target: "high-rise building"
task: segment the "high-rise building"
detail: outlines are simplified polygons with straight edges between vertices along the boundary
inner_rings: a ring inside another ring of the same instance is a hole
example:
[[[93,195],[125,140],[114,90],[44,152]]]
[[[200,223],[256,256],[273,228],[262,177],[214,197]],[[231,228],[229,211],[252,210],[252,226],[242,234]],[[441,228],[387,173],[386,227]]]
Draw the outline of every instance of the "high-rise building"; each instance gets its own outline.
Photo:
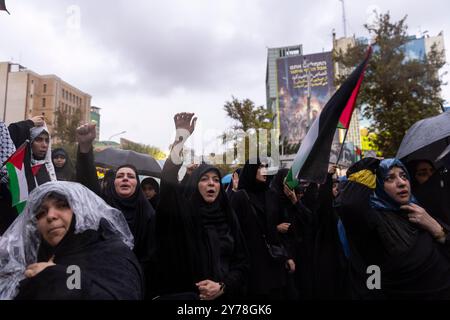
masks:
[[[90,119],[91,121],[95,121],[96,125],[96,141],[99,141],[100,127],[100,110],[101,108],[95,106],[91,106],[90,113]]]
[[[266,105],[269,110],[275,114],[276,112],[278,95],[277,92],[277,59],[282,57],[293,56],[302,56],[302,45],[296,45],[292,46],[275,48],[268,48],[268,52],[266,74]]]
[[[274,125],[279,131],[282,157],[288,162],[297,151],[311,125],[335,91],[332,52],[328,51],[310,54],[303,54],[301,45],[268,49],[266,80],[267,108],[276,115]],[[331,161],[337,158],[340,148],[337,134],[332,149]]]
[[[74,114],[79,109],[82,122],[87,122],[90,118],[91,96],[64,81],[55,75],[40,75],[18,64],[10,62],[0,62],[0,119],[7,124],[27,119],[39,115],[44,115],[47,125],[52,135],[55,122],[55,111],[60,110],[69,116]]]

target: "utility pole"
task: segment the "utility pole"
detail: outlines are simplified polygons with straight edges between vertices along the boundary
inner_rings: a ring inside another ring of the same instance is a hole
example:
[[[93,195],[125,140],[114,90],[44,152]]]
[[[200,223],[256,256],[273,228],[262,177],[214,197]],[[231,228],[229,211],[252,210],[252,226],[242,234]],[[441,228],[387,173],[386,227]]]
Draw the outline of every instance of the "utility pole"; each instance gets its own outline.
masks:
[[[108,141],[111,141],[112,138],[119,135],[126,133],[128,131],[124,131],[114,134],[113,135],[109,137]]]
[[[344,37],[347,37],[346,19],[345,9],[345,5],[344,0],[339,0],[342,4],[342,15],[343,25]]]

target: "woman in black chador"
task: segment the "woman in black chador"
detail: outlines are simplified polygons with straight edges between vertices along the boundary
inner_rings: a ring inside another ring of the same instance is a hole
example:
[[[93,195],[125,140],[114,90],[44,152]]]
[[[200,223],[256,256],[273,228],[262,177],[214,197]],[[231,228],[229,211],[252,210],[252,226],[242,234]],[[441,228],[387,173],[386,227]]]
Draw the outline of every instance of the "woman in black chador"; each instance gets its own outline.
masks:
[[[49,182],[37,188],[30,194],[24,211],[0,239],[0,256],[0,299],[34,300],[35,299],[57,300],[139,299],[143,299],[143,279],[139,263],[132,251],[133,237],[122,214],[117,210],[109,206],[101,199],[82,185],[70,182]]]
[[[423,159],[421,160],[414,160],[408,163],[408,168],[411,175],[411,184],[412,192],[420,203],[427,211],[431,216],[447,225],[450,225],[450,171],[444,167],[437,170],[434,164],[428,160]]]
[[[159,203],[159,197],[160,189],[159,184],[155,179],[151,177],[146,177],[141,183],[141,187],[146,197],[152,206],[154,210],[156,210]]]
[[[267,163],[258,159],[249,159],[240,173],[238,190],[232,198],[232,205],[237,214],[249,250],[250,260],[249,297],[256,299],[283,299],[288,298],[287,291],[288,272],[295,272],[295,265],[292,254],[287,251],[275,258],[269,252],[268,245],[273,245],[284,249],[276,229],[281,211],[279,199],[276,193],[269,189],[267,181]]]
[[[277,223],[277,231],[283,243],[289,250],[293,256],[296,268],[292,283],[297,292],[298,298],[303,299],[311,299],[313,288],[313,261],[314,239],[315,233],[313,212],[306,207],[300,197],[296,194],[295,190],[290,190],[288,186],[284,182],[289,170],[287,169],[280,169],[274,178],[271,184],[271,189],[277,194],[281,210],[279,213],[279,220]]]
[[[405,166],[397,159],[386,159],[381,161],[367,157],[349,169],[349,181],[337,199],[338,209],[346,231],[351,250],[351,260],[355,254],[366,268],[371,266],[372,273],[378,270],[380,275],[375,275],[367,282],[375,288],[381,288],[377,292],[387,299],[450,299],[450,270],[448,229],[431,217],[425,209],[421,207],[411,193],[410,178]]]
[[[245,292],[249,268],[248,264],[247,251],[236,216],[231,207],[221,184],[221,174],[217,168],[206,164],[201,164],[191,175],[183,185],[178,180],[178,174],[181,164],[178,154],[182,149],[185,140],[195,129],[195,119],[191,125],[193,114],[183,113],[175,115],[176,134],[182,138],[174,142],[171,155],[165,164],[162,172],[160,200],[156,215],[157,249],[156,253],[158,269],[158,291],[162,298],[169,299],[193,299],[214,300],[218,298],[226,299],[242,297]]]
[[[58,181],[75,181],[76,177],[75,172],[67,152],[62,148],[57,148],[52,151],[52,161],[55,169],[55,173]]]
[[[146,296],[151,295],[152,290],[151,286],[153,271],[154,235],[155,212],[142,191],[138,178],[138,173],[135,167],[128,164],[124,164],[115,171],[115,175],[113,181],[106,183],[102,189],[98,180],[94,162],[92,143],[95,138],[95,125],[91,124],[87,124],[77,128],[77,138],[79,145],[77,157],[77,180],[100,196],[111,206],[120,210],[123,214],[134,237],[134,252],[140,262],[146,278]]]

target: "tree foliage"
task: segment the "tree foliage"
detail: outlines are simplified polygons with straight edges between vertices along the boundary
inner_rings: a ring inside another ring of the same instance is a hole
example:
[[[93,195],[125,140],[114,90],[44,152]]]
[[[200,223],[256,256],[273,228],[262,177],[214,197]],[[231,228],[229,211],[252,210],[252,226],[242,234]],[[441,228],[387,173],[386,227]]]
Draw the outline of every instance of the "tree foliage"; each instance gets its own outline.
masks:
[[[134,151],[140,153],[151,155],[154,159],[158,160],[162,160],[166,158],[167,157],[165,153],[158,148],[153,146],[143,144],[134,142],[126,139],[121,138],[120,141],[121,148],[125,150],[129,150]]]
[[[427,56],[417,58],[406,55],[406,45],[410,39],[407,34],[406,16],[397,22],[392,22],[389,13],[379,14],[373,24],[365,24],[364,26],[375,41],[373,53],[368,65],[358,99],[359,105],[363,105],[362,113],[371,123],[369,130],[377,134],[377,138],[374,142],[386,158],[395,155],[407,130],[416,122],[439,113],[443,100],[440,96],[442,81],[438,74],[439,69],[445,64],[443,52],[438,52],[434,44]],[[334,52],[334,57],[340,66],[347,70],[352,70],[362,59],[368,46],[357,42],[355,46],[350,46],[344,51]],[[344,81],[345,74],[336,80],[338,85]]]
[[[62,111],[58,108],[55,114],[55,124],[53,130],[53,135],[56,139],[56,143],[51,147],[54,149],[58,147],[65,149],[68,154],[71,161],[75,163],[77,147],[76,130],[81,123],[82,116],[80,110],[76,109],[72,115]]]
[[[233,142],[234,151],[237,152],[237,144],[242,142],[242,133],[252,133],[256,135],[258,146],[256,146],[258,150],[262,147],[262,144],[266,144],[267,150],[270,156],[271,145],[270,144],[270,131],[273,127],[273,114],[262,106],[256,106],[254,102],[249,99],[240,100],[234,97],[233,96],[231,101],[226,101],[224,105],[224,109],[228,117],[235,121],[234,122],[229,131],[225,132],[222,137],[225,144],[226,143]],[[249,155],[249,146],[250,140],[247,134],[244,139],[245,147],[245,159],[240,159],[242,162],[248,159]],[[267,142],[262,140],[257,129],[265,129],[267,132]]]

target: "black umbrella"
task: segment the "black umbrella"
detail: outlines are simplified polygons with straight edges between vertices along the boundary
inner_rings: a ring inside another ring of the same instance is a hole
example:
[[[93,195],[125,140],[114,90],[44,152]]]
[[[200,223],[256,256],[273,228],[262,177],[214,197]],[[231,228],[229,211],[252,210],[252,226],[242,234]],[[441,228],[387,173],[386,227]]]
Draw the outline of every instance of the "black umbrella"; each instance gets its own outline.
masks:
[[[435,162],[437,157],[439,156],[448,145],[450,141],[450,112],[445,112],[436,116],[424,119],[417,122],[412,126],[410,128],[405,135],[400,146],[396,157],[406,162],[417,159],[427,159]]]
[[[133,151],[114,148],[108,148],[94,154],[95,164],[99,166],[115,169],[122,165],[129,164],[135,166],[137,170],[140,175],[146,175],[151,176],[160,177],[161,173],[161,167],[157,161],[151,156],[147,154],[144,154]]]

